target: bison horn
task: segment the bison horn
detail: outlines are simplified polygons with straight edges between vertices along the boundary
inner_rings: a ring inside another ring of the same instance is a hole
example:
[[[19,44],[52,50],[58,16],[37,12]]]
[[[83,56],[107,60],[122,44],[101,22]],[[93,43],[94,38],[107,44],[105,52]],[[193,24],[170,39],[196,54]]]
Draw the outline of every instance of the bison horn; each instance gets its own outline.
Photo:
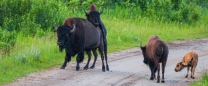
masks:
[[[84,11],[86,15],[90,14],[83,8]]]
[[[56,22],[54,25],[54,29],[57,31],[58,28]]]
[[[73,23],[73,29],[69,32],[71,33],[75,32],[76,28],[76,27]]]
[[[102,9],[99,14],[101,15],[103,11],[104,7],[102,7]]]

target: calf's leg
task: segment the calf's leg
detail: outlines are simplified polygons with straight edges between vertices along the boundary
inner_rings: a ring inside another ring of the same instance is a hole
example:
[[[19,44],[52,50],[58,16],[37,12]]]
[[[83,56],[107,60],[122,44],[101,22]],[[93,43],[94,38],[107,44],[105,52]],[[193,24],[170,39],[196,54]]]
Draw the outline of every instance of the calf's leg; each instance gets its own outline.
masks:
[[[189,68],[191,66],[187,66],[187,72],[185,78],[189,77],[188,76]]]
[[[197,67],[191,67],[191,78],[195,79],[194,75],[195,69]]]

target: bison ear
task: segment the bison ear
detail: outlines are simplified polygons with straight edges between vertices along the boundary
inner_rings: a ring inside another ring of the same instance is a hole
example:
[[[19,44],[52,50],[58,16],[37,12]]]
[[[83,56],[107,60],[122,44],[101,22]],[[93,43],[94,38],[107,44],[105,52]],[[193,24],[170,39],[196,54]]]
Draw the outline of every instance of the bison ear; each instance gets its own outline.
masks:
[[[100,16],[103,12],[104,7],[102,7],[102,10],[99,12]]]
[[[142,47],[142,41],[140,44],[140,48],[143,50],[147,49],[145,48],[147,47]]]
[[[145,47],[140,47],[143,52],[147,51],[146,50],[146,47],[144,46]]]
[[[86,12],[86,11],[83,7],[83,9],[85,13],[87,17],[89,14],[90,13]]]
[[[56,32],[58,28],[56,23],[55,22],[54,27],[54,28]]]

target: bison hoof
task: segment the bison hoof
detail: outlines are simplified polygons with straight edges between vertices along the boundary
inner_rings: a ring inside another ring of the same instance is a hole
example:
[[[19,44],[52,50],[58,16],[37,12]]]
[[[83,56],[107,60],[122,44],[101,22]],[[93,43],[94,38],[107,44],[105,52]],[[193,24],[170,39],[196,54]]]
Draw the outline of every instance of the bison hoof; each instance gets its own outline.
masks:
[[[165,80],[163,79],[160,81],[163,83],[165,83]]]
[[[153,80],[154,78],[155,77],[150,77],[150,80]]]
[[[108,64],[106,68],[107,68],[107,71],[109,71],[109,69]]]
[[[95,67],[96,66],[91,66],[90,69],[94,69]]]
[[[80,67],[76,67],[76,70],[79,71],[80,71]]]
[[[88,70],[88,66],[87,68],[85,65],[84,70]]]
[[[191,76],[192,79],[195,79],[195,77]]]
[[[102,69],[103,72],[105,72],[105,69]]]
[[[61,67],[60,69],[65,69],[65,67]]]
[[[157,83],[160,83],[160,80],[157,80]]]
[[[184,77],[187,78],[189,76],[187,75]]]

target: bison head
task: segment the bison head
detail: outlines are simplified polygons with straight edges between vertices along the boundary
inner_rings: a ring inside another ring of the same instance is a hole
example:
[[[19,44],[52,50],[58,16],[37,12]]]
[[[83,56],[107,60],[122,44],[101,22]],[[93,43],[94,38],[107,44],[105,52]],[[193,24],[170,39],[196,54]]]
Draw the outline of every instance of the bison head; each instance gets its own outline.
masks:
[[[100,15],[101,15],[103,11],[103,7],[101,11],[101,12],[96,11],[92,11],[88,13],[88,12],[85,11],[87,10],[84,10],[88,21],[90,21],[94,26],[98,27],[100,24]]]
[[[64,25],[60,26],[57,28],[57,26],[54,26],[55,30],[56,28],[58,40],[57,43],[59,47],[59,50],[62,51],[63,51],[64,48],[68,47],[68,44],[70,46],[73,41],[73,39],[72,35],[75,31],[76,28],[74,24],[73,23],[73,28],[72,28],[69,26]]]
[[[141,48],[144,59],[143,61],[145,64],[149,64],[148,56],[146,50],[146,46],[142,47],[142,43],[140,46],[140,48]]]
[[[177,72],[182,70],[184,67],[182,63],[183,62],[179,62],[179,64],[178,62],[175,68],[176,73]]]

